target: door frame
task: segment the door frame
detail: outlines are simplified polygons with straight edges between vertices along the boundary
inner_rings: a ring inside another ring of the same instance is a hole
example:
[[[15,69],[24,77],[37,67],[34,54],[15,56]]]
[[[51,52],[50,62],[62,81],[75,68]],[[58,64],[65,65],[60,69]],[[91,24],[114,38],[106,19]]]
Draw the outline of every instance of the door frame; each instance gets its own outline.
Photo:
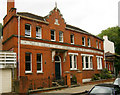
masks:
[[[58,55],[57,55],[54,57],[58,56],[59,60],[60,61],[56,61],[55,59],[55,64],[60,64],[60,76],[62,76],[62,70],[61,61],[61,57]]]

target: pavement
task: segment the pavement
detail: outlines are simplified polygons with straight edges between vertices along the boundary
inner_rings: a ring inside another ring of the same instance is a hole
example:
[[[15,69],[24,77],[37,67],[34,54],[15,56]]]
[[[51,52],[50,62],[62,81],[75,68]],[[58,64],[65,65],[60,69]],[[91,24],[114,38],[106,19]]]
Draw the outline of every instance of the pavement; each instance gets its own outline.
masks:
[[[53,90],[54,91],[44,92],[39,94],[30,94],[30,95],[72,95],[73,94],[73,95],[84,95],[84,94],[75,94],[75,93],[82,93],[86,91],[89,91],[89,90],[96,85],[96,84],[86,84],[86,85],[78,86],[78,87],[63,88],[65,89]],[[113,83],[113,82],[104,82],[104,83]],[[98,84],[98,83],[97,84]]]
[[[95,87],[93,86],[97,84],[90,84],[92,85],[88,84],[86,85],[81,86],[77,87],[67,88],[60,90],[58,90],[46,92],[43,93],[54,93],[52,94],[56,93],[60,94],[58,93],[67,93],[65,94],[70,93],[72,94],[77,93],[82,93],[86,91],[88,91],[93,87]],[[104,82],[107,83],[114,83],[112,82]]]

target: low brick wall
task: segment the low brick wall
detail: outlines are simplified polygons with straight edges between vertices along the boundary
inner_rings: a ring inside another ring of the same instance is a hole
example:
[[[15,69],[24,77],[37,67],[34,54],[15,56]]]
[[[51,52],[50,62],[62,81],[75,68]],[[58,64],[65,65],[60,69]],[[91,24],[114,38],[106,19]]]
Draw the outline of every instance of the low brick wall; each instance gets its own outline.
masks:
[[[95,84],[97,84],[107,82],[114,82],[115,78],[111,78],[113,79],[105,79],[93,81],[83,83],[82,85]]]

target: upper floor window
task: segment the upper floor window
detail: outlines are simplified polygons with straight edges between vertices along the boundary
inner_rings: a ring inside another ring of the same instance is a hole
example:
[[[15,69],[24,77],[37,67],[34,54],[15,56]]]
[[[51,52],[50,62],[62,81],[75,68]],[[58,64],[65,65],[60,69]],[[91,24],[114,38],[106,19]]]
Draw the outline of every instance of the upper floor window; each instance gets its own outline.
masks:
[[[72,33],[70,36],[71,44],[74,44],[74,35]]]
[[[63,42],[63,32],[61,31],[59,31],[59,41],[62,42]]]
[[[102,57],[101,56],[97,56],[97,69],[102,69]]]
[[[53,30],[51,30],[51,41],[55,41],[55,31]]]
[[[88,47],[90,47],[91,46],[90,39],[89,37],[88,39]]]
[[[42,71],[42,54],[39,54],[38,52],[37,57],[37,73],[43,72]]]
[[[59,25],[58,20],[59,19],[55,19],[55,23],[53,24]]]
[[[25,36],[30,37],[31,37],[31,25],[29,24],[25,24]]]
[[[82,45],[85,46],[85,37],[82,37]]]
[[[40,38],[41,39],[42,38],[41,31],[41,27],[36,27],[36,38]]]
[[[99,42],[99,49],[101,49],[101,42]]]
[[[30,52],[26,52],[25,55],[25,73],[31,73],[32,71],[32,59],[31,61],[32,57],[32,54]]]
[[[98,41],[96,39],[96,47],[98,50]]]
[[[77,55],[71,54],[70,55],[70,70],[77,70]]]
[[[82,54],[82,68],[85,69],[93,69],[93,59],[92,55]]]

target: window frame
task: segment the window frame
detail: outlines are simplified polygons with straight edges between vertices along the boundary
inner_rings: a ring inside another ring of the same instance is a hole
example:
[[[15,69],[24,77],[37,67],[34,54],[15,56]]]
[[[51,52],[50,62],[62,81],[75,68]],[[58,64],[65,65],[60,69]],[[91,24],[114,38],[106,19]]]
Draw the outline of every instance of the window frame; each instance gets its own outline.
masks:
[[[82,37],[82,46],[85,46],[85,37]],[[84,39],[84,40],[83,41],[83,39]],[[83,43],[84,43],[84,44],[83,45]]]
[[[101,49],[101,42],[99,40],[99,49]]]
[[[96,40],[96,47],[98,50],[98,40]]]
[[[36,60],[37,68],[39,63],[40,65],[41,63],[41,70],[38,70],[38,67],[37,69],[37,73],[42,73],[43,71],[43,69],[42,64],[43,66],[42,61],[42,53],[38,53],[35,55],[37,55],[40,54],[41,58],[41,62],[38,62],[37,56],[36,56],[37,62]]]
[[[25,26],[28,25],[30,26],[30,35],[28,36],[26,34],[26,26],[25,29],[25,37],[32,37],[31,36],[31,24],[25,24]]]
[[[93,68],[93,55],[85,54],[81,54],[82,58],[82,69],[85,70],[92,70]],[[86,68],[86,58],[88,58],[88,68]],[[92,57],[92,61],[91,59]],[[92,67],[91,65],[92,63]]]
[[[75,53],[69,53],[70,59],[70,70],[77,70],[77,55],[79,54]],[[75,68],[75,66],[76,66],[76,67]]]
[[[90,38],[86,39],[88,40],[88,47],[91,47],[91,43]]]
[[[42,39],[42,28],[40,26],[36,26],[36,28],[40,28],[40,34],[38,38],[37,35],[37,30],[36,33],[36,38],[41,39]]]
[[[104,67],[102,67],[103,62],[102,61],[103,57],[101,56],[96,56],[97,60],[97,69],[100,70]]]
[[[56,36],[55,31],[56,30],[51,30],[50,34],[52,31],[54,32],[54,35],[53,35],[51,33],[51,41],[57,41],[56,40]],[[52,39],[52,35],[53,36],[54,36],[54,40]]]
[[[30,52],[25,52],[25,73],[32,73],[32,53]],[[31,58],[29,65],[30,63],[30,70],[28,72],[26,69],[26,54],[30,54],[30,60]]]
[[[55,17],[55,21],[54,24],[59,25],[61,24],[57,23],[60,21],[56,18]]]
[[[61,31],[59,31],[59,42],[64,42],[63,41],[63,32]],[[62,33],[62,36],[60,36],[60,33]],[[62,40],[60,41],[60,37]]]
[[[70,40],[71,44],[74,44],[74,34],[70,34]]]

